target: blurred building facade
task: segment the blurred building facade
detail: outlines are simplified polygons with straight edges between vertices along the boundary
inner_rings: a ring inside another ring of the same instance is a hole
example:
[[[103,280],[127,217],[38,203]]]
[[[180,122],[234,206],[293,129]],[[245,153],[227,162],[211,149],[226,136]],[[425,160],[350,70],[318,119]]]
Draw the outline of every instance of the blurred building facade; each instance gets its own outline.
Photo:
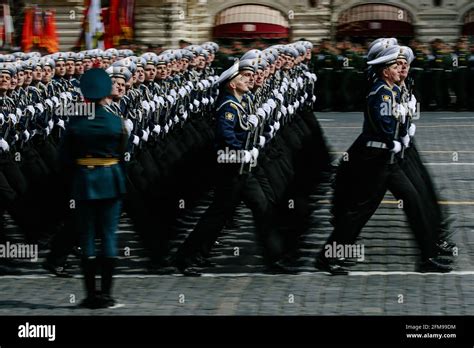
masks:
[[[388,35],[407,38],[416,38],[424,43],[435,38],[440,38],[447,42],[453,42],[461,35],[474,35],[474,0],[400,0],[378,1],[344,0],[257,0],[253,1],[237,0],[136,0],[135,17],[135,32],[137,40],[146,43],[167,46],[177,46],[180,39],[194,43],[215,39],[250,38],[262,37],[266,39],[297,39],[302,37],[317,43],[323,38],[338,38],[349,37],[354,40],[371,38]],[[61,49],[66,50],[71,48],[77,40],[83,20],[84,0],[33,0],[29,2],[56,9],[56,14]]]

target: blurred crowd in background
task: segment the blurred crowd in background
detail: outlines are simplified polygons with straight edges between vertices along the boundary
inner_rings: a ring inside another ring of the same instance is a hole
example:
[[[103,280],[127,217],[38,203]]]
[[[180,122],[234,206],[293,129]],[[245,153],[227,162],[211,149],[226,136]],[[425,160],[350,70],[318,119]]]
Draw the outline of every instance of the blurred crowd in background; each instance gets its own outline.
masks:
[[[436,39],[429,43],[423,43],[413,39],[404,43],[411,47],[416,56],[411,67],[411,77],[414,81],[414,92],[422,110],[437,111],[435,110],[474,111],[474,40],[470,41],[468,37],[460,37],[455,44],[447,44],[440,39]],[[316,109],[322,111],[361,111],[363,106],[366,93],[366,58],[367,48],[371,41],[367,40],[362,42],[356,38],[339,40],[335,42],[325,38],[319,43],[314,45],[311,63],[311,68],[317,75],[317,98]],[[260,40],[251,41],[233,41],[221,43],[220,49],[216,57],[215,65],[220,69],[224,69],[228,66],[245,51],[251,48],[263,49],[268,46],[276,43]],[[188,43],[183,42],[183,47]]]

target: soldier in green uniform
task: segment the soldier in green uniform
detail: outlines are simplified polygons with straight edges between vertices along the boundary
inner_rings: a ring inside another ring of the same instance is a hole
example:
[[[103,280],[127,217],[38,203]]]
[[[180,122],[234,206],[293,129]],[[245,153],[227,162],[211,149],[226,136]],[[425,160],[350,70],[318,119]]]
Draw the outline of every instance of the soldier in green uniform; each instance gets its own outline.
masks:
[[[431,62],[431,69],[433,81],[434,95],[434,99],[436,103],[436,110],[445,110],[449,103],[449,93],[448,89],[449,83],[446,82],[450,78],[451,68],[452,68],[450,55],[446,51],[443,41],[439,39],[435,39],[432,43],[432,53],[434,58]]]
[[[470,54],[467,59],[468,63],[469,72],[468,95],[471,96],[474,94],[474,43],[472,43],[470,49]],[[470,111],[474,111],[474,97],[473,99],[472,97],[468,99],[468,107]]]
[[[468,108],[468,101],[469,97],[468,90],[468,61],[469,55],[468,42],[464,38],[460,38],[456,45],[456,59],[453,72],[454,77],[453,80],[454,84],[453,85],[456,95],[456,111],[466,111]]]
[[[84,115],[71,118],[61,149],[61,157],[70,176],[71,198],[75,203],[75,226],[80,234],[81,246],[83,250],[83,269],[87,294],[87,298],[81,303],[81,307],[92,308],[102,308],[113,307],[115,303],[111,296],[112,275],[117,254],[116,235],[121,209],[121,199],[125,191],[125,178],[120,161],[125,151],[128,137],[121,118],[107,111],[104,107],[107,102],[107,97],[111,94],[112,84],[110,77],[104,70],[94,68],[87,71],[81,79],[81,90],[85,98],[93,102],[95,107],[93,115]],[[97,265],[95,247],[95,236],[99,236],[102,240],[101,271],[102,269],[101,293],[96,292],[95,277]]]
[[[314,62],[315,66],[315,72],[318,77],[317,86],[316,88],[320,94],[319,98],[320,109],[327,112],[333,108],[333,101],[332,84],[334,80],[335,69],[337,60],[337,56],[334,53],[329,39],[323,39],[320,44],[319,51]]]

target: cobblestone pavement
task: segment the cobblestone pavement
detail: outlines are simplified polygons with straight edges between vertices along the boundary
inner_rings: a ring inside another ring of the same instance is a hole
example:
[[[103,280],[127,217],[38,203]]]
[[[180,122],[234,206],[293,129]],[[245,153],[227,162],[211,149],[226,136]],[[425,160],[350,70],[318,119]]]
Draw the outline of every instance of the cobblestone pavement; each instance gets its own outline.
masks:
[[[142,245],[126,215],[121,220],[119,236],[120,249],[130,248],[130,256],[120,256],[115,294],[124,307],[93,312],[94,314],[119,315],[199,315],[204,314],[273,315],[467,315],[474,311],[474,164],[474,138],[470,135],[474,128],[474,113],[441,113],[425,113],[417,123],[417,145],[439,189],[443,205],[447,207],[453,217],[453,240],[459,245],[459,255],[453,274],[422,274],[415,272],[419,256],[419,252],[402,211],[389,193],[376,213],[364,229],[357,243],[365,245],[365,260],[351,268],[351,275],[344,277],[332,277],[316,271],[312,265],[314,257],[331,231],[329,210],[331,191],[328,186],[325,194],[312,196],[314,225],[300,239],[300,255],[297,261],[298,275],[263,275],[260,252],[255,244],[253,224],[249,210],[243,205],[238,208],[235,228],[224,230],[211,256],[217,267],[203,270],[204,277],[190,278],[179,276],[156,276],[148,274]],[[74,300],[79,301],[84,295],[77,259],[71,258],[75,279],[53,278],[43,271],[38,263],[18,262],[22,275],[15,277],[0,277],[0,315],[83,315],[91,312],[75,308]],[[318,116],[335,158],[342,155],[361,131],[362,113],[323,113]],[[176,236],[171,246],[173,251],[192,229],[212,198],[211,192],[194,208],[186,212],[176,227]],[[13,240],[20,242],[21,238],[12,224],[9,231]],[[235,247],[239,248],[239,256],[234,255]],[[44,257],[47,250],[40,250],[40,256]]]

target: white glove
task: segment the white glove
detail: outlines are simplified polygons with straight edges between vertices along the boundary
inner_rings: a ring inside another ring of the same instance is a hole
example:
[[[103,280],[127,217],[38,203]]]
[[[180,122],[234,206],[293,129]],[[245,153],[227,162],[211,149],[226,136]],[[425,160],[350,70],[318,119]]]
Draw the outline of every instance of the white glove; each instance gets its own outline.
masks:
[[[193,102],[193,104],[197,107],[199,107],[200,103],[196,98]]]
[[[147,112],[149,112],[150,108],[150,106],[148,102],[146,101],[142,101],[142,105],[143,109]]]
[[[402,124],[405,123],[406,119],[406,117],[408,110],[401,104],[397,104],[397,105],[395,109],[395,116],[398,116],[400,119],[400,121]]]
[[[9,151],[9,145],[7,141],[6,142],[3,138],[1,139],[0,140],[0,149],[1,149],[5,152]]]
[[[273,99],[269,99],[267,103],[270,107],[272,111],[276,108],[277,105],[276,104],[274,100]]]
[[[191,112],[192,111],[194,110],[194,105],[193,104],[189,104],[189,108]]]
[[[16,108],[16,116],[19,118],[21,118],[23,114],[22,110],[20,108]]]
[[[164,127],[165,134],[166,133],[170,132],[169,131],[169,127],[167,123]]]
[[[18,119],[16,115],[14,114],[8,114],[9,119],[10,119],[13,124],[14,125],[18,123]]]
[[[59,99],[55,96],[54,96],[50,98],[52,99],[51,100],[55,103],[55,107],[59,107],[60,105]]]
[[[41,112],[39,113],[43,113],[44,109],[44,108],[42,104],[39,103],[35,105],[35,109],[36,108]]]
[[[401,151],[401,143],[397,141],[393,141],[394,146],[390,151],[396,154]]]
[[[406,148],[409,147],[410,137],[408,134],[407,135],[401,138],[403,144]]]
[[[5,121],[5,119],[3,115],[3,114],[0,113],[0,125],[3,125]]]
[[[298,90],[298,86],[296,82],[292,82],[290,86],[292,87],[290,88],[293,88],[296,92]]]
[[[133,122],[129,119],[125,119],[124,122],[124,126],[126,130],[128,135],[130,135],[134,128]]]
[[[178,115],[177,117],[176,114],[173,118],[173,122],[176,123],[180,122],[179,121]]]
[[[270,127],[270,131],[268,133],[271,139],[272,138],[273,138],[275,130],[276,129],[272,126],[268,126]]]
[[[278,122],[281,118],[282,114],[280,111],[279,111],[278,110],[276,117]]]
[[[64,131],[65,129],[65,125],[63,120],[61,119],[59,119],[59,122],[58,120],[57,125],[63,129]]]
[[[152,112],[155,112],[156,108],[156,105],[154,101],[150,101],[149,104]]]
[[[213,105],[215,101],[216,100],[212,97],[210,97],[210,104]]]
[[[155,125],[152,131],[157,134],[159,135],[161,131],[161,129],[160,125]]]
[[[306,91],[303,97],[303,100],[306,100],[308,97],[308,93],[307,95]]]
[[[185,111],[182,116],[183,120],[186,120],[188,117],[188,113],[189,112]]]
[[[258,117],[255,115],[249,115],[248,120],[249,123],[255,128],[257,128],[258,124]]]
[[[184,98],[186,96],[187,92],[187,90],[183,87],[182,86],[179,90],[179,92],[178,92],[181,97]]]
[[[271,111],[272,111],[271,107],[266,103],[265,102],[262,106],[262,107],[265,111],[268,116],[271,115]]]
[[[202,101],[203,104],[206,105],[209,103],[209,99],[205,98],[203,98]]]
[[[139,145],[139,141],[140,141],[139,137],[135,135],[133,135],[133,141],[132,139],[133,144],[137,146]]]
[[[303,87],[304,83],[303,84],[303,79],[300,77],[298,77],[297,80],[297,82],[301,89]]]
[[[408,103],[408,109],[411,115],[412,115],[416,112],[416,108],[417,102],[416,97],[413,95],[412,94],[410,101]]]
[[[168,122],[168,126],[171,127],[173,125],[173,121],[171,118]]]
[[[313,103],[316,101],[316,97],[314,94],[311,99]]]
[[[189,93],[190,93],[192,89],[189,85],[188,85],[184,86],[184,87],[188,94]]]
[[[312,76],[311,77],[314,82],[318,81],[317,80],[317,75],[313,73],[312,72]]]
[[[50,131],[53,129],[54,125],[54,123],[52,119],[51,118],[48,122],[48,127],[47,127],[49,130]]]
[[[291,116],[294,112],[294,109],[292,105],[289,105],[288,108],[288,112]]]
[[[416,129],[416,125],[413,123],[412,123],[409,128],[407,132],[409,133],[407,134],[411,137],[414,137]]]
[[[70,99],[68,100],[72,101],[72,94],[69,92],[65,92],[67,99]]]
[[[258,156],[259,156],[259,152],[257,148],[254,147],[250,152],[251,152],[252,158],[254,161],[257,160]]]
[[[165,102],[163,98],[164,97],[158,96],[155,95],[154,100],[157,104],[157,106],[160,105],[160,106],[164,106]]]
[[[176,99],[177,94],[175,90],[173,89],[171,89],[169,93],[170,93],[171,96]]]
[[[283,105],[281,107],[281,113],[285,116],[286,116],[288,112],[286,107]]]
[[[280,124],[278,121],[273,123],[275,124],[273,125],[275,129],[275,131],[278,131],[280,128]]]
[[[53,107],[53,103],[51,99],[46,99],[45,102],[52,110]]]
[[[244,150],[243,155],[243,159],[242,159],[244,163],[250,163],[250,162],[252,159],[252,155],[250,151],[246,150]]]
[[[279,92],[276,96],[276,97],[282,104],[284,101],[284,99],[282,94],[280,93]]]
[[[202,91],[204,88],[204,86],[200,81],[197,85],[198,89]]]
[[[46,134],[46,136],[50,136],[49,135],[51,131],[49,127],[49,126],[44,129]]]
[[[167,95],[169,96],[166,96],[166,99],[169,101],[170,105],[170,106],[174,104],[175,100],[171,95]]]
[[[27,108],[28,112],[29,110],[34,117],[35,111],[35,110],[33,106],[32,105],[28,105]]]
[[[30,132],[29,134],[28,130],[25,130],[22,134],[23,139],[24,137],[25,142],[29,140],[30,138]]]
[[[296,100],[294,104],[294,108],[295,110],[299,108],[300,104],[298,100]]]
[[[264,119],[265,121],[266,115],[265,111],[261,108],[258,108],[257,111],[257,115],[261,117],[262,117],[263,121]]]
[[[265,145],[265,137],[263,136],[259,136],[259,146],[262,147]]]
[[[147,130],[143,130],[142,132],[142,136],[141,139],[146,142],[148,141],[149,132]]]

